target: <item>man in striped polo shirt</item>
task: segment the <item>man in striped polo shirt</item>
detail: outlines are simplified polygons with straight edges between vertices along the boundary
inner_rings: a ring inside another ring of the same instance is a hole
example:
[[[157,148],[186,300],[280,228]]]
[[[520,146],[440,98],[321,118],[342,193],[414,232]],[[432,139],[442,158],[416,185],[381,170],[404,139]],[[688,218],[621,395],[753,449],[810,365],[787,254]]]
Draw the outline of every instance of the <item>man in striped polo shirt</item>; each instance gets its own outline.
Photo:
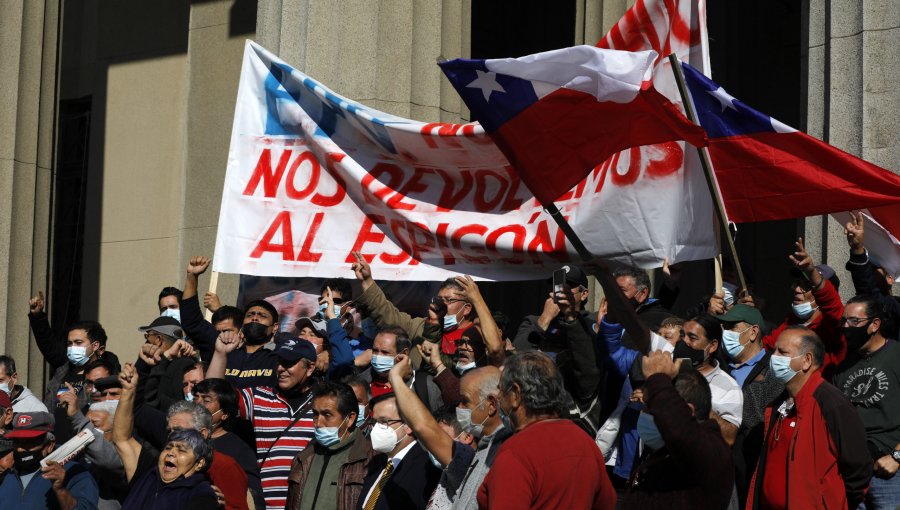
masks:
[[[315,347],[305,339],[287,338],[275,351],[278,360],[277,373],[277,385],[273,387],[252,387],[239,390],[239,414],[241,418],[250,421],[256,433],[256,444],[266,510],[282,510],[286,505],[288,489],[288,478],[293,458],[304,449],[314,437],[314,426],[310,391],[316,359]],[[240,339],[237,334],[226,332],[218,337],[214,361],[218,357],[225,357],[239,345]],[[211,378],[223,378],[224,360],[220,359],[218,363],[211,363],[207,376]]]

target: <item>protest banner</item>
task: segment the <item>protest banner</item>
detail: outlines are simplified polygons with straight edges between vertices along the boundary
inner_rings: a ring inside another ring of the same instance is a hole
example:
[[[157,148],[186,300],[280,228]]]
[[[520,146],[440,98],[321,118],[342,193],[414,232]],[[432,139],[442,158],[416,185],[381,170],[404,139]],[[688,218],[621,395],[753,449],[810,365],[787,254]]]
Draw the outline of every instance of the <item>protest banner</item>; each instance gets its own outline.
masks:
[[[439,280],[465,272],[481,279],[514,280],[543,278],[562,263],[578,258],[560,230],[518,178],[501,152],[478,124],[423,123],[380,112],[343,97],[290,66],[256,44],[248,41],[241,75],[219,223],[213,269],[222,272],[272,276],[346,276],[353,250],[363,252],[379,280]],[[665,162],[683,153],[679,143],[671,142],[649,152],[650,163],[641,170],[613,158],[598,167],[556,203],[592,253],[609,259],[657,268],[667,256],[672,262],[710,258],[716,253],[709,216],[699,219],[691,205],[692,193],[670,174],[680,171]]]

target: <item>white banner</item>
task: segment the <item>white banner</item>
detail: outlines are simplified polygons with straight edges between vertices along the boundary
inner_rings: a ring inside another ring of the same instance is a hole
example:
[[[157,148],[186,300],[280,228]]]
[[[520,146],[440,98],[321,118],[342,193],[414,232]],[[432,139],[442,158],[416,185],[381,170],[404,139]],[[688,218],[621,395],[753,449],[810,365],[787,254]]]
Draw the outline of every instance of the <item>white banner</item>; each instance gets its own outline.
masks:
[[[501,153],[478,124],[426,124],[377,111],[343,97],[286,64],[256,44],[248,41],[241,75],[223,195],[213,269],[221,272],[271,276],[348,277],[353,251],[361,251],[371,263],[376,280],[439,280],[464,272],[483,279],[514,280],[543,278],[563,262],[579,259],[556,225],[522,184]],[[615,158],[600,165],[582,182],[556,203],[593,254],[646,267],[659,267],[666,256],[672,262],[710,258],[716,253],[708,204],[695,213],[692,195],[678,167],[665,163],[683,155],[680,143],[652,147],[643,169]]]

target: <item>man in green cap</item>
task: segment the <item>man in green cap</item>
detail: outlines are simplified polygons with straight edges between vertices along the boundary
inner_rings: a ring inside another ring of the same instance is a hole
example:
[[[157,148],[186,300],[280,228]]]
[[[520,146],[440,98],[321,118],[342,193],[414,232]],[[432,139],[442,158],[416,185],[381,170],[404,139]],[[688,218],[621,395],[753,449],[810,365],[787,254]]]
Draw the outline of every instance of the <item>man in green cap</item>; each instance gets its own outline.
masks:
[[[762,333],[763,317],[755,307],[745,304],[736,304],[724,314],[716,316],[722,326],[722,345],[729,359],[728,367],[724,367],[743,390],[743,411],[742,422],[732,450],[736,471],[735,481],[742,508],[747,497],[748,487],[763,446],[763,430],[765,410],[768,404],[784,391],[784,384],[775,379],[771,372],[769,360],[771,353],[765,350],[762,344]]]

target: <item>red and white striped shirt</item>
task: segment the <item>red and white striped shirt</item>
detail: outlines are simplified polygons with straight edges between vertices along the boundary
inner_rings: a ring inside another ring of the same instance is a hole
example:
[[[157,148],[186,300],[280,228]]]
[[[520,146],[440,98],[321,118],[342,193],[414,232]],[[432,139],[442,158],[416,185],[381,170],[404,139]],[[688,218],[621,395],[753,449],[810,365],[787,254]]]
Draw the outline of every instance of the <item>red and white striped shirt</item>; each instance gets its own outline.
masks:
[[[302,403],[295,408],[272,387],[256,387],[240,389],[240,416],[252,423],[256,436],[257,455],[260,466],[263,493],[267,510],[280,510],[285,508],[288,490],[288,477],[294,457],[304,449],[314,437],[314,425],[311,405],[311,392],[298,401]]]

